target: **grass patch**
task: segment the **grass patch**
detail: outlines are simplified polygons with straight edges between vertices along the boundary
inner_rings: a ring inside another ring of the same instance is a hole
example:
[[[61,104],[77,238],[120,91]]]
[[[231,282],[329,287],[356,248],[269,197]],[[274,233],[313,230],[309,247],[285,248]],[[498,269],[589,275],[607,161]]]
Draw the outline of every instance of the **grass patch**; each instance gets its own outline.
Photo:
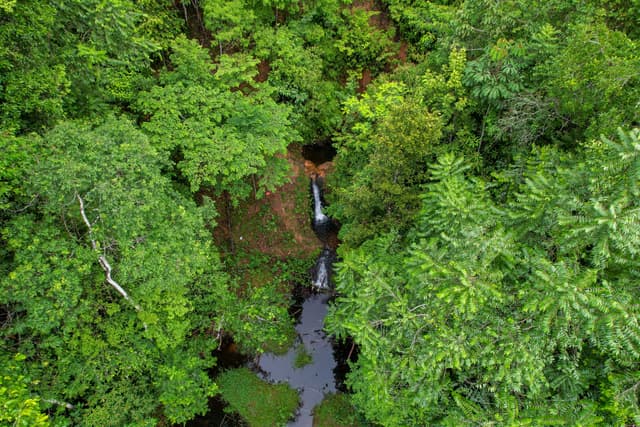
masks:
[[[270,384],[262,380],[247,368],[239,368],[223,372],[216,379],[222,398],[227,401],[232,411],[237,412],[252,427],[274,427],[283,425],[292,418],[298,406],[299,394],[287,384]]]
[[[314,415],[313,423],[313,427],[361,427],[365,425],[359,419],[347,395],[343,394],[334,394],[326,396],[322,403],[315,407],[313,411]]]
[[[307,350],[304,344],[300,344],[296,350],[296,357],[294,361],[294,367],[298,369],[312,363],[313,359],[311,355]]]

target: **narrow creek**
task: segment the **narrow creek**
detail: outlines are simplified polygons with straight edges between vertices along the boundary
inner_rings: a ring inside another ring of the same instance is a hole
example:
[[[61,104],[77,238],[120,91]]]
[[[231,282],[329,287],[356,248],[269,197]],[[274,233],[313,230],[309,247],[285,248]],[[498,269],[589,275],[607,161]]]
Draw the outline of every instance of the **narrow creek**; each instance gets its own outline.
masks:
[[[301,404],[298,410],[295,420],[289,423],[288,427],[307,427],[313,424],[313,408],[321,402],[326,394],[337,392],[334,371],[337,365],[334,355],[334,350],[331,339],[324,333],[324,319],[327,313],[327,304],[331,296],[331,272],[335,254],[334,250],[327,246],[327,234],[331,229],[332,220],[324,214],[321,199],[321,188],[317,178],[312,176],[311,189],[313,197],[313,229],[323,243],[324,247],[314,266],[311,284],[317,292],[312,293],[304,300],[299,321],[296,326],[297,338],[295,345],[284,355],[262,354],[258,362],[259,373],[263,379],[273,382],[288,382],[291,387],[299,391]],[[301,353],[308,356],[309,362],[300,367],[298,361]]]
[[[333,263],[336,259],[337,236],[338,226],[324,211],[323,189],[324,177],[312,171],[310,178],[310,194],[312,202],[312,216],[310,225],[318,239],[322,250],[312,268],[311,281],[306,284],[298,284],[293,296],[297,299],[296,310],[300,312],[295,328],[297,335],[294,345],[283,355],[264,353],[254,362],[234,351],[233,344],[229,343],[218,352],[218,369],[225,369],[247,365],[256,372],[258,376],[269,382],[286,382],[300,393],[300,405],[294,419],[287,424],[291,427],[310,427],[313,423],[313,408],[322,402],[324,396],[344,389],[343,380],[348,369],[347,360],[352,354],[353,348],[348,350],[348,343],[339,345],[326,335],[323,329],[329,301],[333,296],[331,279]],[[208,425],[232,427],[244,425],[238,417],[224,413],[225,403],[218,397],[211,400],[209,413],[188,423],[191,427]],[[302,148],[305,160],[313,165],[312,169],[316,170],[323,164],[332,160],[336,152],[331,146],[307,145]],[[301,354],[305,356],[305,363],[300,363]]]

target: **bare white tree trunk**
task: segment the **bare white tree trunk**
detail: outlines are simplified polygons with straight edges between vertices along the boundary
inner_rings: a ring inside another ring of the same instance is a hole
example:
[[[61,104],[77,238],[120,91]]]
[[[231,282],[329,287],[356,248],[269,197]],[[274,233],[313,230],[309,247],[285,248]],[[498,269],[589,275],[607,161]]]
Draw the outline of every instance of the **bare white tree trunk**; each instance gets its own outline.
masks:
[[[76,407],[75,406],[69,403],[60,401],[55,399],[42,399],[42,401],[53,404],[57,405],[62,406],[68,409],[73,409]]]
[[[106,281],[129,302],[132,304],[137,312],[141,310],[140,306],[133,301],[129,295],[111,276],[112,268],[104,255],[99,255],[98,260],[100,265],[105,272],[106,276]],[[91,245],[94,251],[97,251],[98,247],[92,233],[92,226],[86,215],[83,199],[77,192],[76,196],[79,202],[81,215],[88,229]],[[145,328],[146,330],[146,323]]]

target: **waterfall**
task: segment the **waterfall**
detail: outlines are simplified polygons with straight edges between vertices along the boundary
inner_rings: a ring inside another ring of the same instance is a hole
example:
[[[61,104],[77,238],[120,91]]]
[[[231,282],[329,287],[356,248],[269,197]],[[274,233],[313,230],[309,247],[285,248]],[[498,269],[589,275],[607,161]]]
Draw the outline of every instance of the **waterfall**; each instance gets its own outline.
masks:
[[[316,178],[311,178],[311,186],[314,204],[313,209],[313,220],[312,227],[316,235],[324,243],[324,248],[317,259],[313,269],[312,280],[312,286],[319,290],[331,290],[331,284],[332,266],[336,257],[335,250],[330,247],[329,238],[338,232],[333,221],[326,215],[322,212],[321,188]]]
[[[313,286],[319,289],[326,289],[329,287],[328,278],[328,273],[327,269],[326,264],[321,258],[318,262],[318,269],[314,278],[313,282]]]
[[[317,260],[315,265],[312,280],[312,284],[314,288],[321,289],[330,289],[330,274],[334,257],[332,251],[325,247],[320,255]]]
[[[329,219],[322,211],[322,205],[320,197],[320,189],[317,183],[317,179],[312,179],[312,189],[314,201],[314,223],[317,224],[323,223],[328,221]]]

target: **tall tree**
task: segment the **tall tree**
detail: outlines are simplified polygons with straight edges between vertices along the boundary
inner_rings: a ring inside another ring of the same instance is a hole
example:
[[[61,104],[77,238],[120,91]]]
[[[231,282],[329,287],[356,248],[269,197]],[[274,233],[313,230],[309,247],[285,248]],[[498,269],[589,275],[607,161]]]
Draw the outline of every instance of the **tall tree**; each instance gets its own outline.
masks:
[[[337,288],[343,294],[332,309],[328,328],[339,335],[351,335],[362,346],[359,359],[347,381],[355,391],[354,401],[373,421],[386,425],[459,425],[464,424],[535,425],[595,425],[625,425],[638,422],[640,404],[636,390],[640,371],[640,311],[637,286],[637,233],[638,149],[638,130],[620,133],[615,142],[605,139],[588,145],[582,154],[567,157],[552,149],[538,150],[504,179],[511,187],[501,188],[495,201],[489,183],[468,175],[469,165],[452,155],[441,156],[431,170],[432,181],[423,194],[423,208],[407,238],[392,233],[369,240],[360,247],[343,253],[345,259],[338,267]]]
[[[248,178],[255,175],[259,178],[258,197],[267,189],[273,189],[287,180],[288,164],[283,156],[289,143],[298,139],[288,120],[289,108],[276,104],[269,95],[269,88],[254,81],[257,61],[246,55],[223,55],[215,66],[211,61],[208,52],[193,41],[180,36],[172,46],[172,70],[162,70],[157,86],[141,94],[138,105],[139,110],[151,117],[141,127],[149,134],[153,144],[175,168],[175,172],[184,175],[193,193],[206,185],[218,192],[227,191],[235,198],[244,198],[250,194],[251,188]]]
[[[181,28],[174,6],[158,0],[147,0],[136,2],[131,0],[103,1],[54,0],[38,1],[25,0],[0,9],[0,18],[3,24],[0,30],[0,72],[2,76],[0,91],[2,128],[18,132],[27,131],[44,132],[64,117],[99,116],[105,112],[127,108],[151,74],[150,64],[161,48],[165,48]]]
[[[3,276],[0,297],[5,324],[1,330],[7,351],[24,353],[28,375],[39,380],[36,391],[50,413],[87,425],[150,425],[162,404],[162,413],[172,422],[181,422],[207,410],[207,398],[216,390],[205,370],[214,363],[209,354],[217,342],[206,335],[211,323],[208,316],[217,309],[216,297],[224,292],[225,276],[217,270],[219,263],[206,232],[204,211],[174,191],[169,180],[160,175],[160,158],[146,136],[125,120],[112,118],[96,127],[74,122],[61,124],[41,139],[25,138],[22,143],[37,145],[39,156],[22,187],[33,199],[6,223],[1,235],[9,253],[8,274]]]
[[[352,97],[345,102],[345,121],[341,134],[336,140],[338,151],[336,159],[336,171],[329,179],[332,191],[330,197],[334,202],[332,212],[342,224],[341,237],[346,246],[356,246],[369,237],[395,229],[405,232],[410,226],[412,216],[420,207],[419,195],[421,186],[428,180],[427,166],[439,154],[455,149],[472,157],[476,151],[477,139],[470,134],[467,109],[469,98],[462,82],[465,62],[465,50],[454,50],[450,52],[449,62],[436,71],[426,67],[416,67],[408,71],[403,70],[391,77],[391,81],[373,85],[360,98]]]

